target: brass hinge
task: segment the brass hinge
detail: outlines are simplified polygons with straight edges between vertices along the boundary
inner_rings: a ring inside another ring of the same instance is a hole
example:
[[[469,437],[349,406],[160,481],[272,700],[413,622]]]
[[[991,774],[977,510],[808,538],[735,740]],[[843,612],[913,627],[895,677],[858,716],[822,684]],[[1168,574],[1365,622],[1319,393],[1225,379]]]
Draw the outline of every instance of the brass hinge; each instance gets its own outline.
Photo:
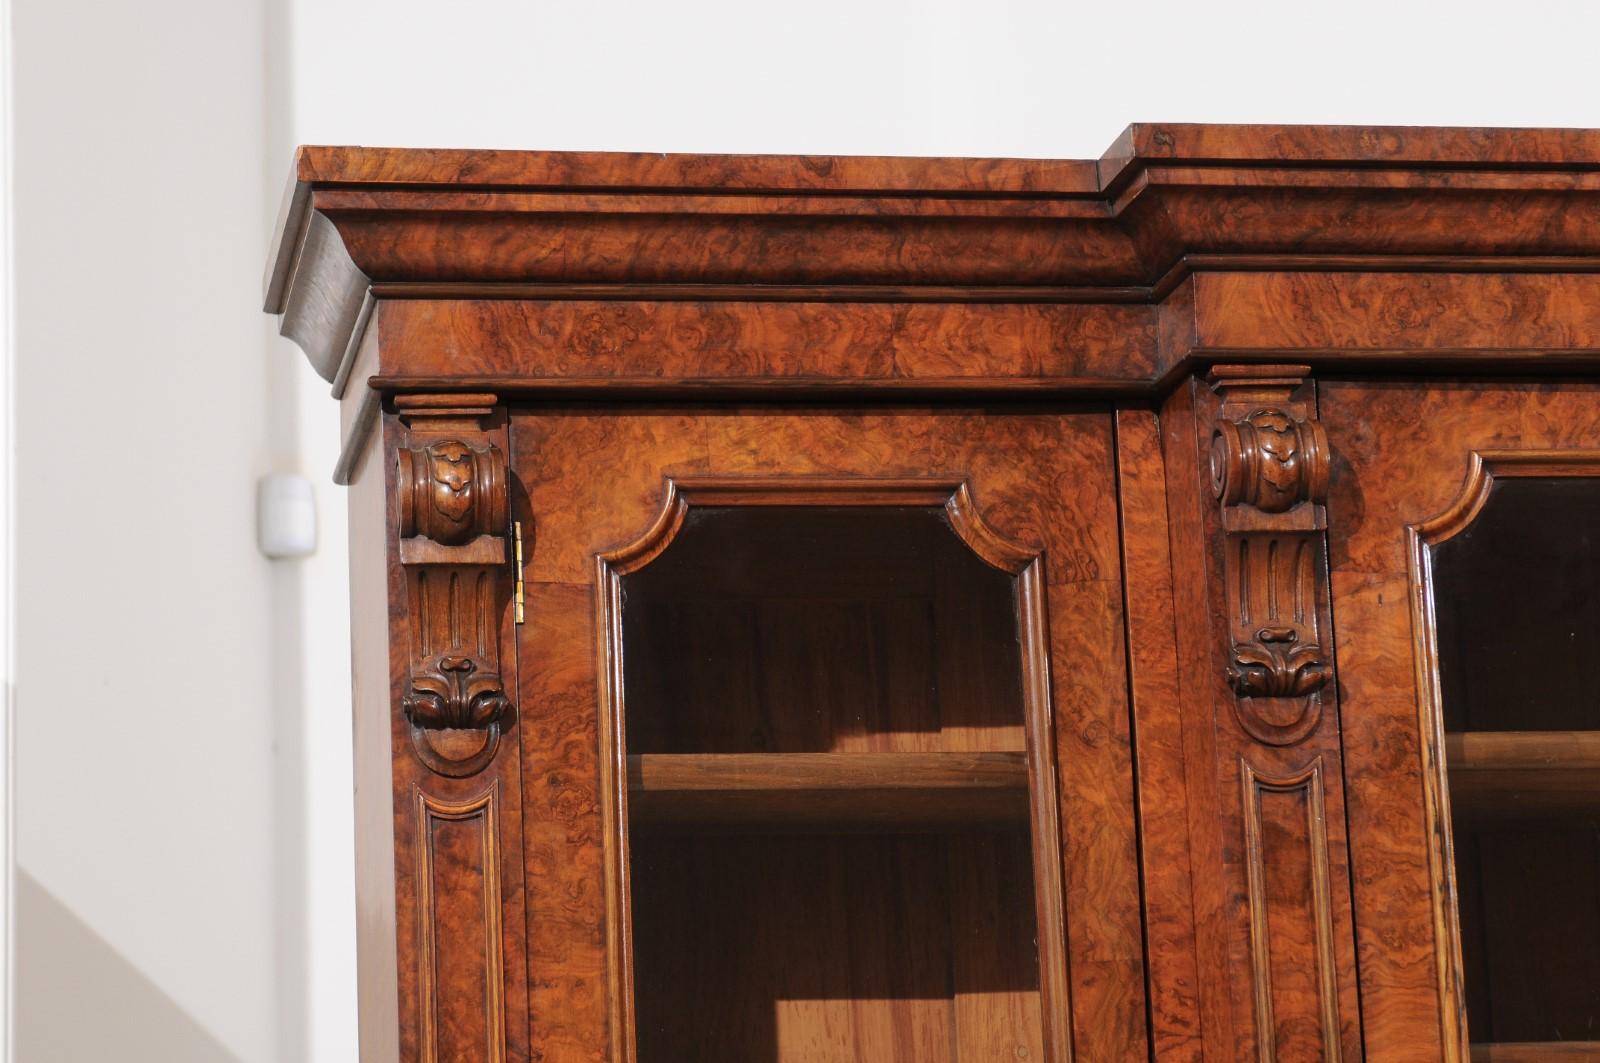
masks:
[[[514,597],[513,601],[514,623],[519,626],[524,623],[525,611],[523,569],[524,561],[522,531],[522,523],[516,520],[513,524],[514,565]]]

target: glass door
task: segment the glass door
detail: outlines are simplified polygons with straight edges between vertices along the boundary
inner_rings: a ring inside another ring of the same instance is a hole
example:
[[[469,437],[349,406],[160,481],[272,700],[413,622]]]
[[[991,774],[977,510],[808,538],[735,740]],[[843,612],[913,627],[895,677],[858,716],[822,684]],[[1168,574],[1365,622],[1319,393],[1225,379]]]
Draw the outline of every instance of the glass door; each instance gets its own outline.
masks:
[[[603,947],[613,1057],[649,1063],[703,1059],[817,1063],[918,1063],[1148,1058],[1110,416],[1085,412],[708,410],[669,413],[526,411],[513,420],[512,439],[533,518],[560,499],[567,515],[537,531],[529,569],[523,733],[531,823],[572,797],[578,749],[540,750],[544,721],[571,712],[583,688],[567,652],[549,663],[565,678],[537,677],[552,641],[577,648],[571,584],[586,581],[592,609],[598,831],[605,841]],[[574,1007],[574,992],[540,976],[540,910],[571,920],[593,879],[552,881],[548,861],[529,869],[532,1010]],[[565,836],[591,825],[567,806]],[[552,769],[566,788],[546,791]],[[570,954],[546,971],[573,969]]]
[[[1460,532],[1431,546],[1431,576],[1467,1023],[1478,1054],[1500,1061],[1600,1057],[1600,479],[1549,476],[1562,468],[1554,462],[1535,478],[1493,476],[1484,487],[1481,508]]]

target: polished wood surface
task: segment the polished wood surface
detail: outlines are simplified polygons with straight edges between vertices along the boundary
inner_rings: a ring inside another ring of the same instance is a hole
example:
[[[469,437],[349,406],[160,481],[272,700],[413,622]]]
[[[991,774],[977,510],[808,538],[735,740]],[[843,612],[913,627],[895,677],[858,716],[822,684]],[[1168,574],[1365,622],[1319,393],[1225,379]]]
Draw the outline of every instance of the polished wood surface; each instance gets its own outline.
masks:
[[[424,336],[405,342],[416,303],[480,301],[540,302],[540,333],[573,335],[580,350],[610,310],[595,303],[691,302],[719,308],[699,330],[730,330],[756,352],[794,331],[762,320],[787,304],[848,358],[838,386],[1004,390],[1023,378],[1059,395],[1116,387],[1127,393],[1155,394],[1187,360],[1153,367],[1140,355],[1087,372],[1030,371],[1028,354],[1074,350],[1076,344],[1018,345],[1015,337],[1088,319],[1090,345],[1121,332],[1110,321],[1167,301],[1186,280],[1249,288],[1261,271],[1305,279],[1296,328],[1324,319],[1370,330],[1346,347],[1315,346],[1320,356],[1450,360],[1457,352],[1381,343],[1380,336],[1459,318],[1439,300],[1413,298],[1430,274],[1469,274],[1459,285],[1539,303],[1586,286],[1600,241],[1582,208],[1600,194],[1596,132],[1140,125],[1131,128],[1100,161],[956,160],[421,151],[357,148],[304,148],[293,176],[267,281],[266,304],[340,392],[370,321],[396,332],[383,343],[376,374],[417,387],[427,380],[528,391],[579,387],[636,390],[678,379],[712,389],[761,391],[830,380],[830,371],[758,356],[717,370],[726,342],[688,356],[687,372],[631,371],[606,359],[578,374],[521,372],[517,347],[487,349],[473,370]],[[895,347],[873,323],[905,304],[933,304],[964,343],[949,353],[962,370],[931,374],[892,366]],[[1543,364],[1581,344],[1564,335],[1523,348],[1516,319],[1475,298],[1511,334],[1498,344],[1457,327],[1470,357]],[[1226,311],[1204,292],[1193,304],[1203,349],[1262,347],[1232,333],[1260,312],[1225,294]],[[636,347],[631,323],[603,329],[604,346]],[[683,332],[645,345],[695,346]],[[1594,301],[1572,301],[1570,313],[1588,319]]]
[[[1559,1063],[1563,1061],[1586,1061],[1590,1063],[1600,1059],[1600,1042],[1581,1042],[1484,1043],[1472,1045],[1470,1057],[1472,1063]]]
[[[1395,1058],[1466,1060],[1468,1051],[1451,855],[1442,708],[1438,700],[1437,667],[1421,546],[1459,532],[1472,519],[1495,475],[1549,475],[1559,466],[1578,476],[1595,467],[1593,450],[1600,441],[1600,389],[1592,382],[1470,381],[1339,381],[1322,387],[1321,417],[1345,472],[1332,478],[1328,506],[1339,673],[1347,714],[1342,726],[1346,771],[1354,782],[1347,797],[1352,834],[1353,878],[1364,997],[1384,1004],[1366,1009],[1368,1049],[1396,1053]]]
[[[1027,833],[1016,831],[958,834],[635,837],[632,854],[635,865],[635,976],[641,985],[637,1024],[640,1060],[723,1059],[837,1063],[941,1063],[1052,1058],[1041,1036],[1041,997],[1034,951]],[[1109,1058],[1145,1058],[1131,1053]]]
[[[1027,762],[1023,753],[644,754],[628,756],[629,812],[636,822],[920,825],[966,822],[1026,822],[1029,814]]]
[[[1462,822],[1512,821],[1558,817],[1600,815],[1600,732],[1471,732],[1445,735],[1445,758],[1452,816],[1459,827]]]
[[[1499,732],[1474,731],[1446,734],[1446,763],[1451,771],[1471,775],[1481,771],[1524,770],[1531,772],[1595,769],[1600,767],[1600,731],[1533,731]]]
[[[969,409],[851,411],[686,409],[663,411],[536,408],[515,416],[513,465],[525,479],[531,512],[545,515],[526,575],[534,583],[575,585],[592,594],[595,551],[611,551],[616,565],[650,556],[652,539],[639,537],[677,507],[668,504],[669,489],[690,500],[707,489],[714,504],[756,488],[746,502],[773,504],[770,483],[788,483],[787,500],[865,503],[906,502],[908,488],[981,514],[981,525],[1044,556],[1019,572],[1022,602],[1038,606],[1036,643],[1050,655],[1029,671],[1048,680],[1034,695],[1055,719],[1029,741],[1043,771],[1057,776],[1059,828],[1034,843],[1062,854],[1057,865],[1042,859],[1036,869],[1062,880],[1068,911],[1061,929],[1060,905],[1041,907],[1041,946],[1065,951],[1058,1001],[1071,994],[1071,1044],[1080,1056],[1121,1059],[1146,1055],[1142,941],[1125,686],[1120,680],[1121,621],[1111,428],[1107,415],[1066,412],[1015,413]],[[596,611],[537,607],[530,601],[529,639],[535,625],[565,625],[574,633],[558,641],[593,649]],[[590,663],[586,689],[557,697],[525,692],[522,709],[540,714],[558,704],[603,719],[593,699],[597,676]],[[571,912],[571,891],[551,881],[530,878],[530,890]],[[535,789],[545,786],[547,751],[528,747]],[[599,814],[610,788],[601,785],[577,808]],[[1027,558],[985,546],[996,562],[1022,567]],[[546,1017],[570,1016],[571,1000],[545,1002]],[[600,743],[592,737],[564,747],[595,758]],[[600,779],[600,765],[593,760],[571,779]],[[588,894],[594,918],[604,919],[604,898]],[[550,655],[546,643],[528,641],[525,653]],[[966,493],[952,491],[951,470],[960,470]],[[1058,1003],[1046,1016],[1062,1022],[1069,1013]]]
[[[1339,701],[1323,539],[1326,466],[1315,387],[1298,365],[1216,366],[1207,382],[1191,378],[1163,406],[1180,658],[1186,673],[1181,712],[1212,723],[1195,729],[1193,771],[1213,774],[1190,782],[1191,827],[1203,984],[1209,971],[1216,984],[1205,1015],[1226,1024],[1225,1042],[1259,1059],[1360,1059],[1365,1019],[1358,994],[1341,761]]]
[[[266,303],[340,398],[345,443],[336,478],[352,482],[363,1058],[655,1062],[702,1057],[839,1061],[1052,1059],[1422,1063],[1591,1057],[1592,1044],[1471,1042],[1466,1000],[1484,980],[1461,967],[1461,911],[1569,844],[1527,826],[1595,816],[1587,701],[1567,696],[1560,738],[1446,727],[1427,559],[1476,520],[1498,479],[1600,476],[1600,131],[1133,125],[1098,161],[841,158],[307,148],[298,153],[267,277]],[[652,570],[697,508],[836,505],[932,507],[1014,591],[974,625],[1016,624],[1024,717],[994,713],[995,665],[925,603],[973,599],[973,587],[914,575],[892,548],[788,578],[796,627],[758,661],[762,610],[721,621],[695,586],[734,578],[713,552],[671,585],[655,650],[617,656],[622,580]],[[662,669],[707,644],[726,651],[698,700]],[[875,701],[817,697],[851,670],[878,676]],[[1539,957],[1505,951],[1502,984],[1537,983]],[[897,603],[856,594],[885,571],[917,588]],[[673,709],[621,722],[640,697]],[[727,988],[709,1014],[690,985]],[[1475,633],[1483,659],[1516,642]],[[1453,852],[1452,815],[1479,839]],[[520,574],[526,623],[511,617]]]

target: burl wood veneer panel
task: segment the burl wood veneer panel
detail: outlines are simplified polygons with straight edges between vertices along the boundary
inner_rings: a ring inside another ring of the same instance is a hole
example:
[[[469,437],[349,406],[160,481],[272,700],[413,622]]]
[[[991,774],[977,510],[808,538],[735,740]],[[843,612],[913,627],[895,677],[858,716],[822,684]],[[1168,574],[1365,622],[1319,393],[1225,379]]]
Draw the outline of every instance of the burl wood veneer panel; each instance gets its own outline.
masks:
[[[1109,415],[1021,409],[1003,414],[979,409],[810,410],[597,408],[560,410],[526,406],[512,417],[512,466],[524,485],[534,533],[525,573],[530,581],[522,654],[542,666],[524,669],[521,703],[530,923],[530,992],[535,1036],[548,1061],[585,1060],[606,1052],[606,910],[601,863],[602,806],[598,757],[594,554],[638,539],[662,508],[665,476],[717,475],[919,477],[951,474],[967,480],[984,521],[1009,539],[1044,550],[1060,794],[1074,1045],[1078,1059],[1142,1059],[1147,1057],[1141,922],[1126,687],[1123,680],[1120,566]]]
[[[1154,307],[1076,304],[709,301],[477,300],[386,299],[378,309],[382,375],[516,378],[522,388],[635,385],[710,384],[734,382],[840,387],[874,382],[905,386],[954,386],[963,381],[1013,379],[1016,384],[1072,381],[1077,387],[1154,374],[1156,312]]]
[[[1463,491],[1471,452],[1487,450],[1570,450],[1600,447],[1600,384],[1579,381],[1545,382],[1476,380],[1452,383],[1408,381],[1335,381],[1322,385],[1321,406],[1336,462],[1329,499],[1330,555],[1344,721],[1343,732],[1355,902],[1368,1055],[1374,1059],[1412,1061],[1466,1058],[1451,1040],[1455,1007],[1442,980],[1448,951],[1447,912],[1438,906],[1424,798],[1425,775],[1419,729],[1416,633],[1411,614],[1406,528],[1443,513]]]
[[[1177,709],[1181,702],[1165,466],[1157,417],[1153,411],[1121,410],[1116,415],[1117,445],[1128,634],[1128,676],[1133,702],[1146,930],[1151,961],[1149,980],[1153,1048],[1159,1060],[1199,1060],[1203,1052],[1222,1053],[1225,1045],[1220,1024],[1202,1025],[1200,1001],[1204,990],[1199,976],[1189,835],[1190,808],[1184,743],[1205,723]]]
[[[1600,274],[1397,272],[1374,273],[1349,271],[1212,272],[1195,277],[1196,346],[1214,351],[1253,349],[1329,353],[1351,360],[1403,353],[1435,361],[1469,355],[1482,359],[1505,358],[1510,350],[1571,358],[1600,345]]]

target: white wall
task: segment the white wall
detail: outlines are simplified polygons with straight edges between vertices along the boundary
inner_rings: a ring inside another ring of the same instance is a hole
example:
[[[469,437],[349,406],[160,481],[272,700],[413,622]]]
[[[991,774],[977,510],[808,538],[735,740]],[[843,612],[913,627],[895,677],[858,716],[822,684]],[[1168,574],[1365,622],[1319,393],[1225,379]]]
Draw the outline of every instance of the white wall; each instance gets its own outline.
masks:
[[[354,1060],[347,634],[342,499],[328,481],[337,445],[334,406],[295,348],[266,334],[257,296],[268,228],[294,142],[546,148],[1097,157],[1129,120],[1600,125],[1592,57],[1600,21],[1589,0],[1519,4],[1148,2],[1141,6],[1000,0],[643,3],[377,0],[14,0],[19,390],[19,1019],[20,1060]],[[323,550],[309,562],[271,565],[253,552],[252,477],[266,469],[310,472],[323,502]]]
[[[18,366],[17,676],[18,1058],[24,1061],[273,1059],[277,1018],[273,752],[285,667],[271,656],[273,573],[253,548],[252,476],[298,444],[269,435],[268,378],[258,299],[264,204],[260,11],[250,2],[95,3],[19,0],[14,4],[15,230]]]

